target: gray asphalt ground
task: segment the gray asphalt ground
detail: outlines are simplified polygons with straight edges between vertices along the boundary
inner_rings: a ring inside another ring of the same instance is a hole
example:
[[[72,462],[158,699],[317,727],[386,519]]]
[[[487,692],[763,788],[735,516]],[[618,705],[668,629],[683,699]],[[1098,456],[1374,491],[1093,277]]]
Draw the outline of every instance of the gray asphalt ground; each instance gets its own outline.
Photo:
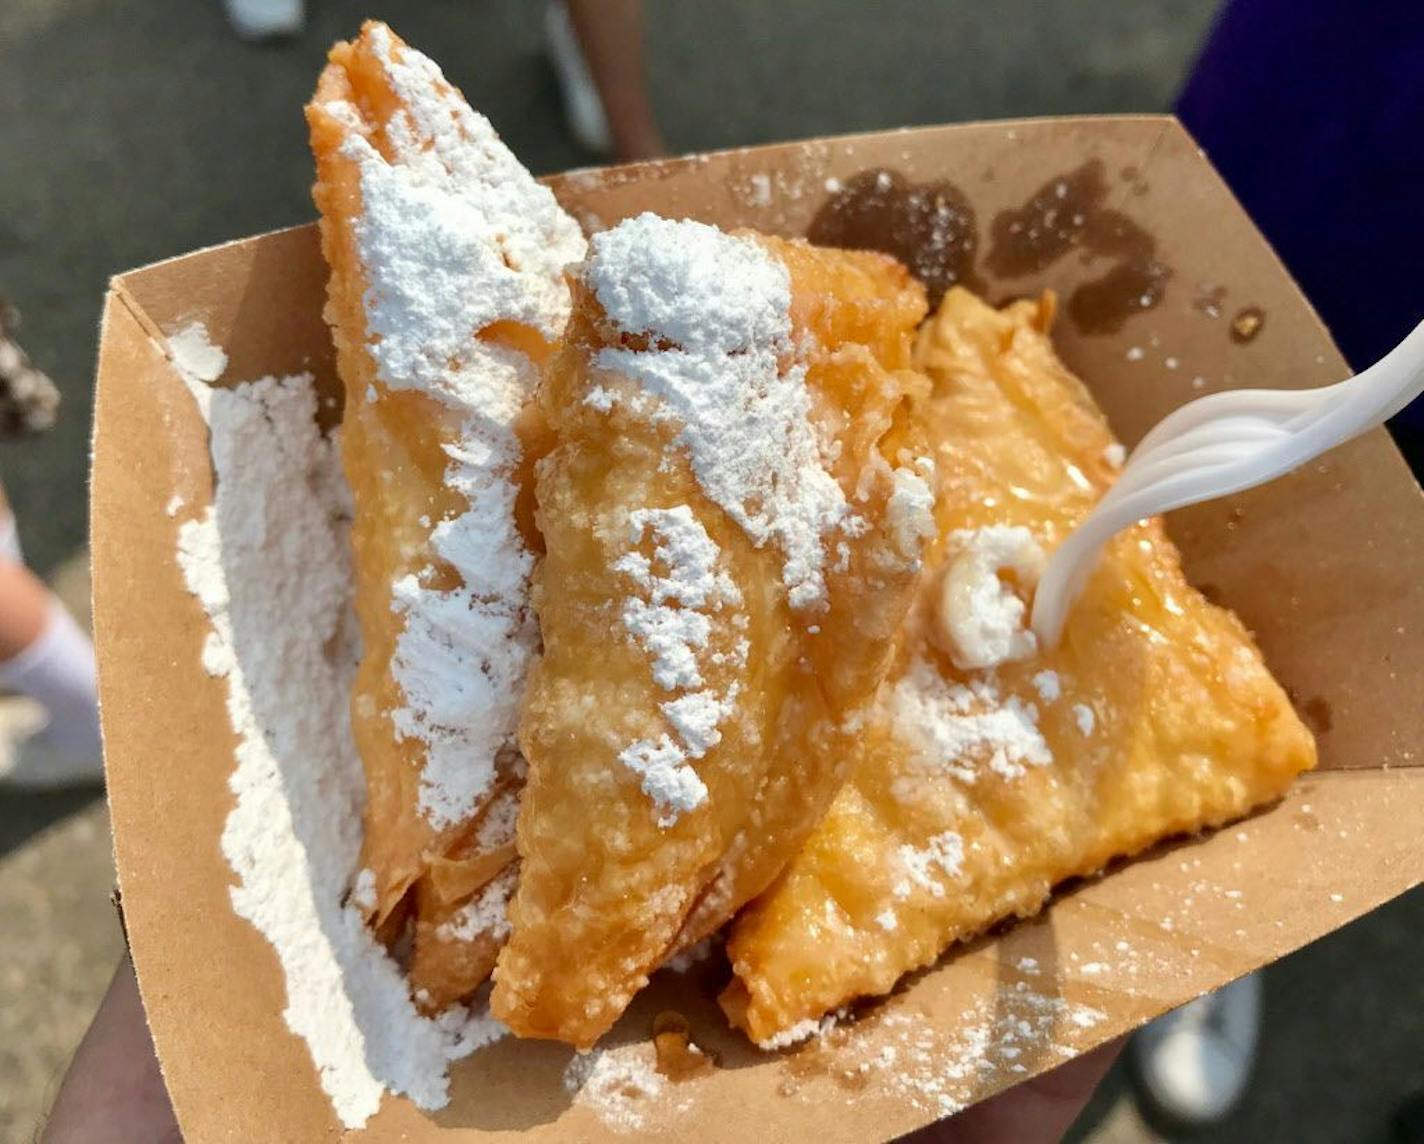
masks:
[[[0,447],[0,474],[20,517],[23,538],[35,567],[52,575],[82,559],[91,383],[99,302],[109,274],[217,241],[309,219],[310,172],[300,111],[328,44],[370,14],[388,18],[411,42],[429,48],[532,168],[545,172],[591,161],[565,137],[534,0],[313,0],[309,30],[297,43],[255,49],[228,35],[216,0],[0,0],[0,287],[25,311],[24,343],[62,387],[66,402],[59,428],[38,443]],[[1216,7],[1203,0],[956,3],[713,0],[649,5],[652,83],[662,124],[674,150],[693,150],[860,129],[1024,114],[1159,110],[1168,107]],[[1266,1039],[1258,1078],[1244,1107],[1212,1140],[1385,1141],[1388,1112],[1404,1095],[1424,1087],[1424,989],[1417,940],[1424,927],[1424,894],[1418,891],[1266,971]],[[29,1140],[112,970],[121,942],[107,896],[112,876],[105,808],[94,795],[0,795],[0,1141]],[[1156,1139],[1134,1109],[1120,1070],[1111,1077],[1074,1137],[1106,1142]]]

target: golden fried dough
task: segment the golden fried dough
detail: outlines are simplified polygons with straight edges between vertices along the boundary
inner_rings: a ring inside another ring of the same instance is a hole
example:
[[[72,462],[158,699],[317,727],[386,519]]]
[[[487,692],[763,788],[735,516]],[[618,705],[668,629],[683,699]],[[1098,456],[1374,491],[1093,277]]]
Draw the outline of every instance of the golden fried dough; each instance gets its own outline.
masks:
[[[368,783],[362,867],[352,892],[375,926],[389,937],[413,907],[417,923],[412,983],[443,1002],[470,991],[492,962],[488,927],[451,925],[450,918],[496,877],[512,857],[512,815],[502,835],[489,829],[490,801],[517,781],[520,766],[514,737],[518,700],[538,636],[528,601],[528,581],[537,544],[518,478],[529,467],[521,434],[534,423],[524,411],[550,346],[561,334],[570,306],[561,268],[584,254],[582,233],[430,63],[378,23],[367,23],[356,42],[335,45],[307,113],[317,170],[314,198],[321,213],[322,247],[331,270],[327,308],[345,394],[342,446],[355,509],[352,532],[363,655],[352,699],[354,734]],[[469,932],[464,974],[451,970],[452,938],[427,947],[442,926],[444,935]]]
[[[1280,795],[1296,774],[1315,765],[1315,745],[1238,620],[1191,589],[1158,521],[1140,525],[1114,540],[1074,609],[1059,647],[1041,652],[1021,625],[1037,564],[1087,512],[1111,482],[1122,454],[1087,392],[1056,357],[1048,337],[1053,299],[1017,302],[997,312],[962,289],[953,289],[921,333],[916,359],[935,385],[927,416],[937,448],[937,536],[926,559],[930,569],[899,641],[896,666],[860,742],[861,759],[826,816],[775,885],[735,920],[728,947],[736,978],[722,998],[728,1014],[757,1041],[786,1040],[819,1016],[857,997],[887,993],[904,973],[933,962],[945,948],[1007,917],[1031,915],[1043,907],[1054,885],[1174,834],[1220,825]]]
[[[912,412],[928,385],[910,366],[912,334],[925,309],[923,290],[885,256],[840,252],[645,215],[594,238],[579,280],[566,343],[551,365],[539,398],[556,444],[537,472],[538,518],[547,549],[534,583],[545,653],[531,674],[519,736],[531,769],[518,820],[521,878],[510,911],[512,933],[496,968],[493,1011],[517,1033],[589,1045],[606,1030],[666,956],[711,932],[773,879],[829,804],[851,755],[842,730],[888,670],[891,645],[919,575],[921,547],[933,526],[923,438]]]

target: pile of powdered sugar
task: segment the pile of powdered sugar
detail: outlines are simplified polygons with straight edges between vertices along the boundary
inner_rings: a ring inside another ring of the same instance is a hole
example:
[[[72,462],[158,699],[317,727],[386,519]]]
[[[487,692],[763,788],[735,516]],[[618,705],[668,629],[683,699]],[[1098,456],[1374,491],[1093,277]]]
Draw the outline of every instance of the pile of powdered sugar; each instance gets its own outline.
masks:
[[[898,467],[892,471],[892,490],[886,504],[886,525],[894,546],[901,557],[918,565],[922,544],[936,534],[934,515],[935,495],[931,485],[935,475],[935,465],[930,457],[915,458],[914,467]]]
[[[991,526],[979,529],[954,531],[949,538],[952,554],[944,574],[940,605],[936,612],[936,633],[956,665],[965,670],[990,668],[1007,661],[1027,658],[1037,650],[1036,636],[1025,624],[1026,604],[1019,594],[999,575],[1002,570],[1014,573],[1026,589],[1035,585],[1046,557],[1028,529],[1021,526]]]
[[[192,360],[199,334],[189,330],[170,350],[190,385],[203,391],[216,488],[213,506],[179,526],[178,560],[187,584],[212,625],[203,650],[204,668],[227,683],[227,709],[239,743],[230,785],[237,799],[221,837],[222,850],[238,879],[231,892],[234,910],[267,937],[281,962],[286,982],[285,1022],[306,1042],[324,1089],[343,1124],[357,1128],[377,1110],[385,1090],[404,1093],[423,1108],[438,1108],[447,1101],[447,1064],[501,1033],[497,1023],[456,1009],[432,1021],[415,1011],[403,973],[371,935],[347,893],[360,891],[357,867],[365,783],[350,733],[348,700],[358,654],[347,541],[350,507],[335,443],[321,434],[315,420],[317,401],[311,377],[266,378],[227,390],[207,390],[186,369],[222,373],[215,357]]]
[[[699,658],[710,644],[713,614],[741,604],[740,593],[725,571],[719,569],[720,550],[687,505],[667,509],[639,509],[629,515],[630,539],[635,547],[650,533],[654,544],[651,557],[634,548],[614,562],[613,570],[628,575],[643,595],[627,597],[622,610],[623,627],[651,655],[653,680],[659,687],[679,694],[659,705],[669,730],[656,738],[636,740],[620,753],[619,761],[640,775],[642,788],[658,809],[660,825],[670,826],[680,814],[706,803],[709,791],[690,763],[701,758],[721,741],[720,723],[733,711],[739,685],[735,681],[722,691],[706,687]],[[744,666],[748,647],[744,638],[738,643],[739,664]]]
[[[535,365],[520,352],[475,337],[498,322],[516,322],[553,341],[567,322],[570,301],[562,270],[585,254],[583,234],[550,193],[530,176],[489,125],[448,86],[433,62],[409,47],[396,52],[389,31],[377,26],[369,34],[401,105],[386,125],[390,160],[366,139],[354,106],[328,102],[325,110],[347,129],[342,152],[360,168],[362,212],[355,225],[356,243],[368,287],[364,300],[368,343],[379,381],[364,397],[378,402],[385,390],[418,390],[442,402],[463,419],[458,440],[449,443],[446,483],[466,497],[468,509],[433,526],[431,552],[458,572],[463,583],[450,591],[431,588],[418,573],[402,577],[393,587],[393,606],[405,619],[391,665],[405,704],[391,713],[398,733],[426,744],[420,806],[434,825],[444,827],[465,819],[491,789],[497,755],[512,745],[518,699],[538,637],[527,596],[533,560],[516,528],[514,471],[522,452],[513,426],[538,380]]]
[[[787,268],[755,240],[691,221],[673,221],[644,213],[592,238],[584,274],[610,321],[622,332],[653,341],[649,349],[605,348],[595,364],[629,379],[656,402],[653,419],[673,421],[703,493],[728,513],[757,545],[774,541],[783,553],[783,580],[793,609],[823,607],[826,597],[824,574],[827,536],[834,530],[864,525],[852,512],[842,489],[826,469],[813,423],[804,365],[795,363],[790,313],[791,289]],[[605,402],[612,398],[611,390],[599,390]]]

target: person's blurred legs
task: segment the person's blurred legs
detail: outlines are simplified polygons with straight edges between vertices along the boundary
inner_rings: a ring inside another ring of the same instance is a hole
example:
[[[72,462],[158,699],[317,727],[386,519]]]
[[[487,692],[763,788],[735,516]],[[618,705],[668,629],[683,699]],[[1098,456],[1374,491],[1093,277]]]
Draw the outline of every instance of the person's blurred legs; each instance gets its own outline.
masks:
[[[304,0],[223,0],[230,24],[238,35],[247,40],[263,40],[296,35],[303,29],[305,18]]]
[[[58,600],[21,562],[0,558],[0,689],[26,696],[43,708],[44,718],[37,721],[31,711],[10,709],[5,719],[6,741],[0,744],[0,782],[29,786],[57,786],[103,781],[94,653],[90,639]]]
[[[599,153],[612,153],[617,159],[629,161],[657,157],[666,151],[656,124],[647,87],[640,0],[557,0],[546,10],[546,32],[563,96],[570,129],[582,146]]]
[[[1253,1069],[1261,1025],[1261,980],[1253,973],[1155,1020],[1136,1034],[1130,1048],[1133,1071],[1146,1112],[1171,1126],[1192,1130],[1208,1127],[1224,1118],[1244,1096]]]
[[[18,564],[23,562],[23,555],[15,519],[8,511],[2,493],[0,493],[0,563],[9,563]]]
[[[20,562],[0,562],[0,685],[13,690],[21,690],[9,678],[22,656],[32,648],[49,625],[51,598],[47,589]]]

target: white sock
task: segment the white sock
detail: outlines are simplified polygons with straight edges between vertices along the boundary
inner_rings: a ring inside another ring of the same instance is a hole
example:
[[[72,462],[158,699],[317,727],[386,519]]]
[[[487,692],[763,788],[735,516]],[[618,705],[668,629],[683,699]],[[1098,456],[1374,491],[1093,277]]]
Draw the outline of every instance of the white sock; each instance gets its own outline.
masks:
[[[12,563],[23,563],[23,557],[15,518],[6,512],[0,519],[0,560]]]
[[[94,652],[90,639],[56,597],[52,597],[49,622],[39,637],[15,657],[0,663],[0,687],[17,692],[38,701],[48,713],[49,722],[38,738],[66,756],[77,758],[99,758],[101,751]]]

